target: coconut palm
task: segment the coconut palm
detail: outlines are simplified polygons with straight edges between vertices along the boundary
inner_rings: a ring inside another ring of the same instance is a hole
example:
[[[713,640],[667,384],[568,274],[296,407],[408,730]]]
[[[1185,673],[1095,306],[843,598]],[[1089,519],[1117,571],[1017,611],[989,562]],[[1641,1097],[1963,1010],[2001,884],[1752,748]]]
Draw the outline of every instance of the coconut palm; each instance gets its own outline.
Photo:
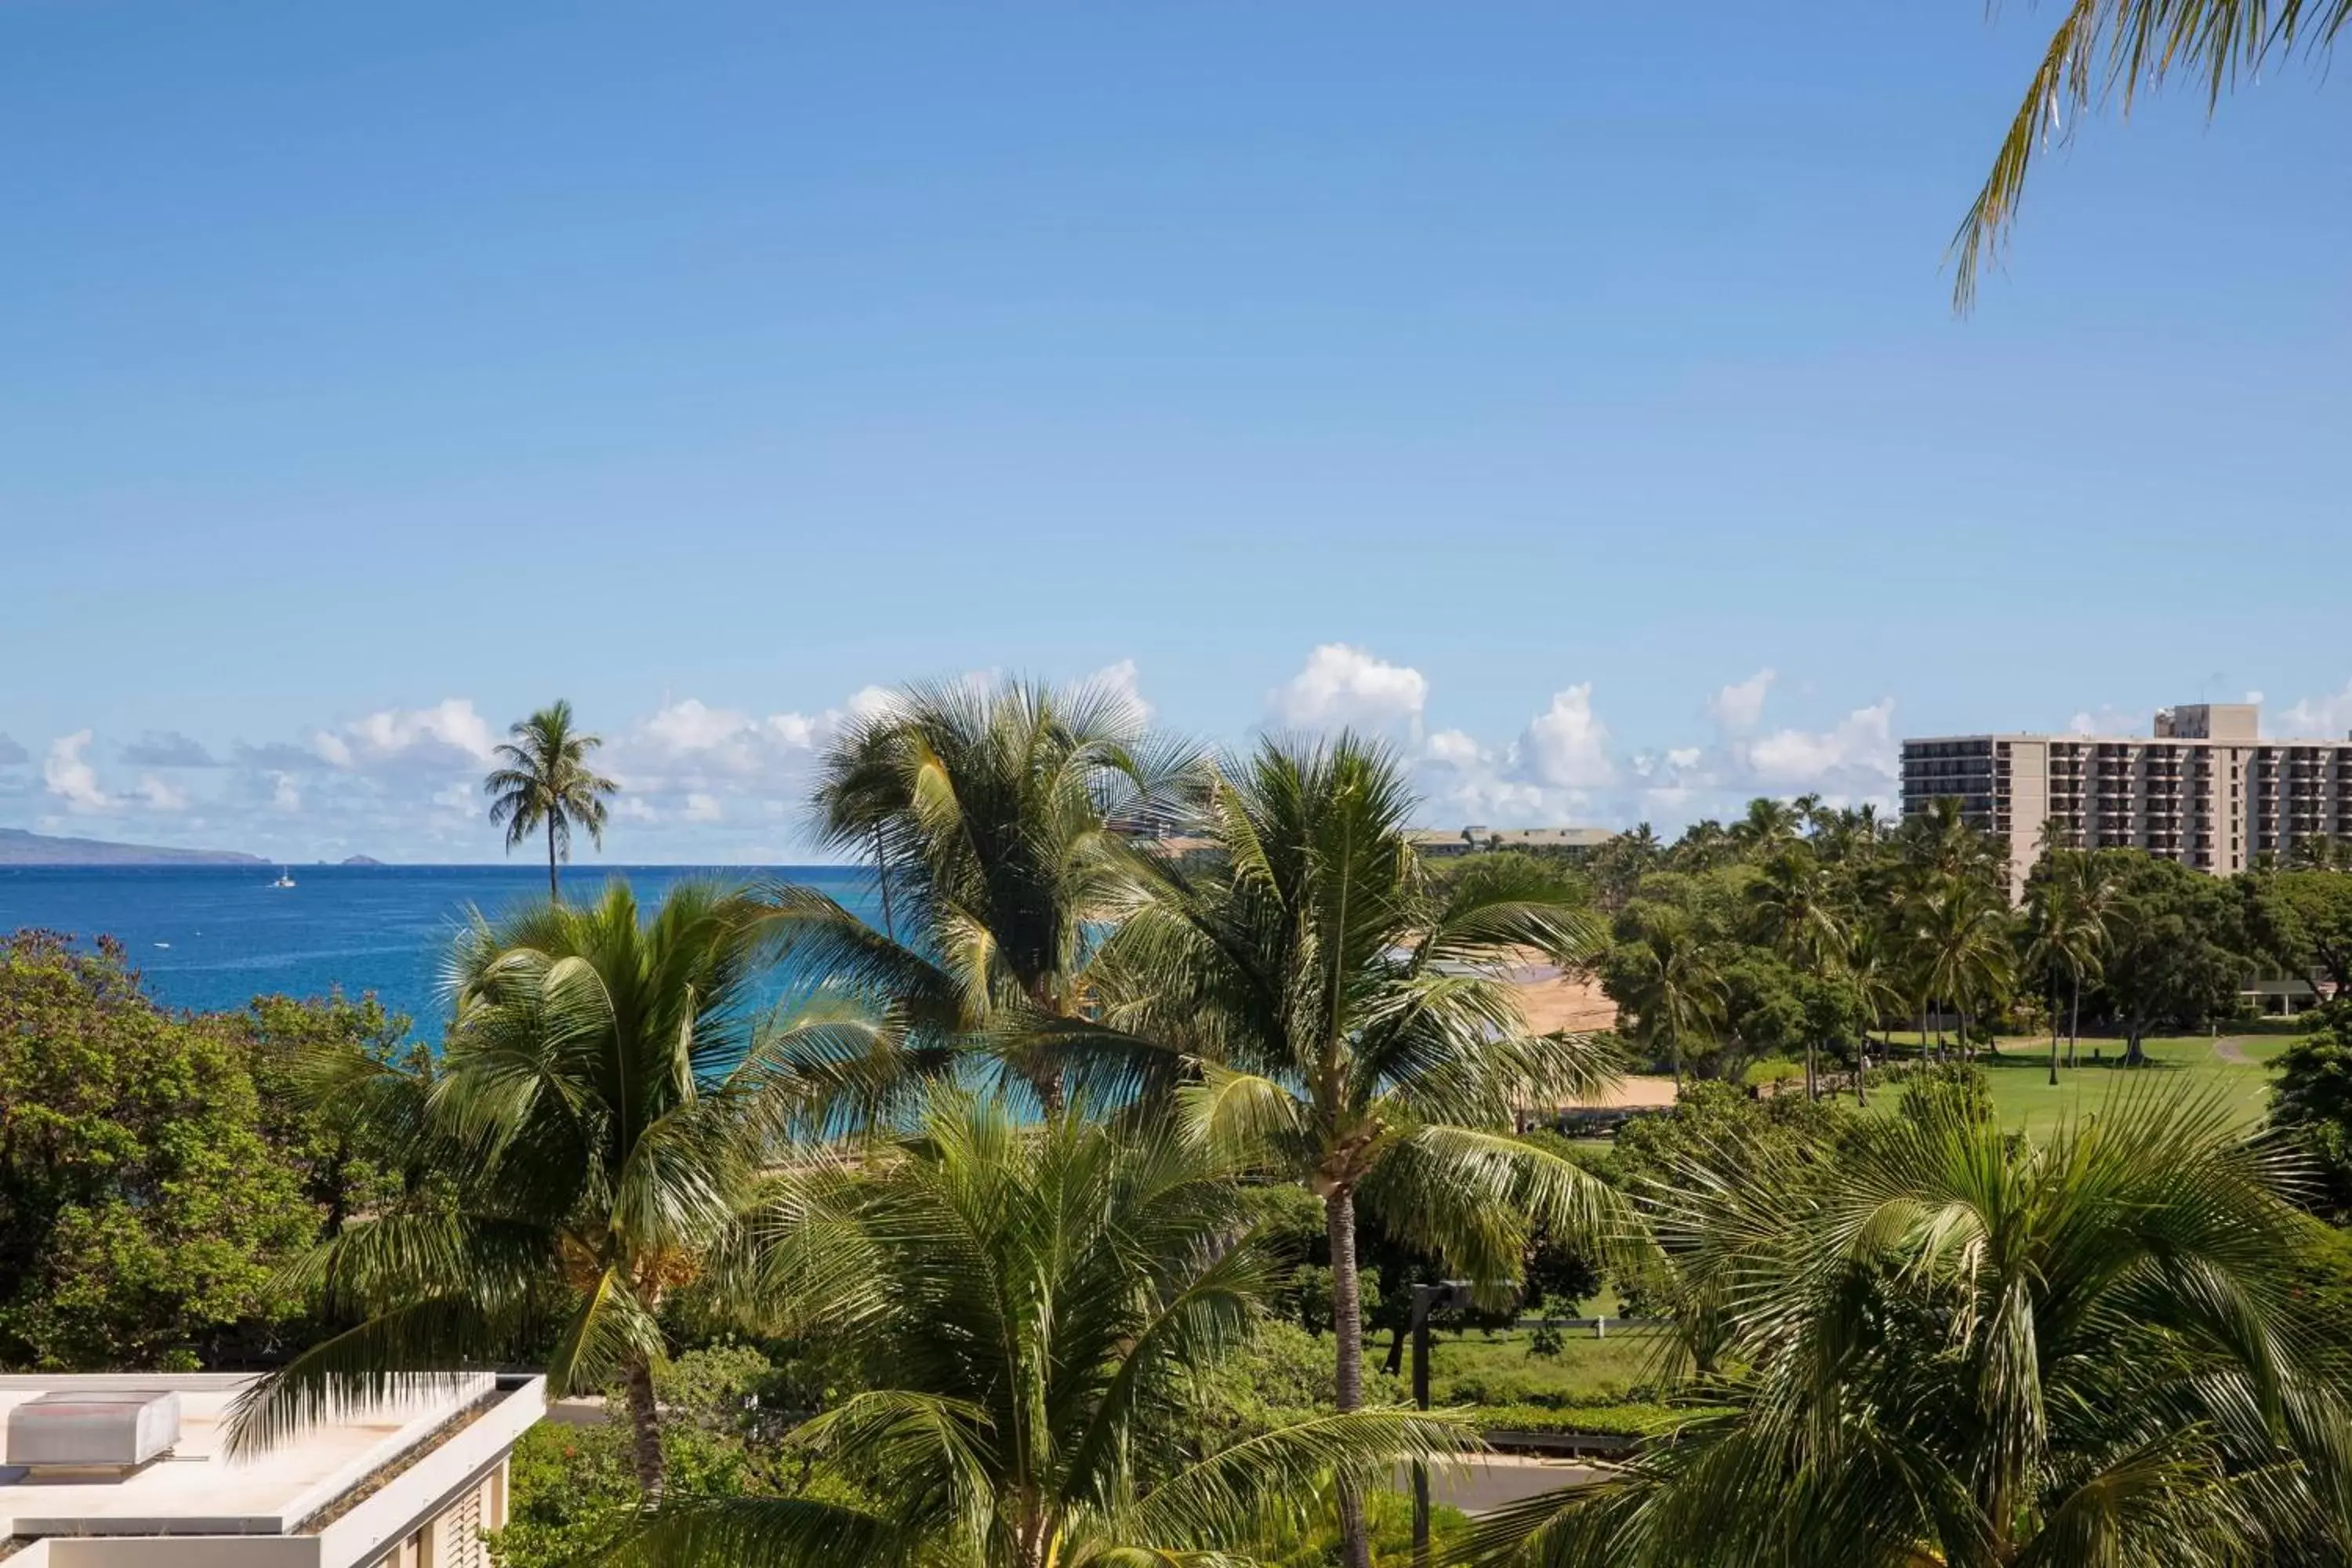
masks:
[[[2139,89],[2152,90],[2178,74],[2202,85],[2210,109],[2242,79],[2258,79],[2270,61],[2299,52],[2324,62],[2352,13],[2341,0],[2280,0],[2275,4],[2244,4],[2240,0],[2071,0],[2027,87],[1983,184],[1951,244],[1957,265],[1955,304],[1964,311],[1972,301],[1982,265],[1997,256],[2017,211],[2038,145],[2066,137],[2095,104],[2118,96],[2126,113]]]
[[[1853,933],[1828,875],[1811,847],[1793,842],[1770,856],[1747,890],[1754,930],[1766,944],[1795,966],[1826,982],[1835,979],[1844,968],[1853,944]],[[1809,1037],[1806,1048],[1806,1077],[1808,1095],[1818,1098],[1817,1043]]]
[[[1853,927],[1853,944],[1847,953],[1843,978],[1862,1016],[1862,1059],[1855,1064],[1853,1096],[1855,1104],[1867,1105],[1870,1100],[1870,1026],[1900,1015],[1908,994],[1903,990],[1903,973],[1885,926],[1872,921],[1856,921]],[[1885,1047],[1892,1055],[1892,1031]]]
[[[2010,982],[2013,954],[2005,910],[1974,879],[1949,877],[1932,888],[1910,911],[1909,943],[1914,952],[1923,1011],[1928,1001],[1949,1003],[1958,1013],[1963,1060],[1969,1055],[1969,1033],[1971,1016],[1994,1004]]]
[[[968,683],[910,688],[843,731],[824,754],[814,795],[819,838],[827,847],[874,856],[893,918],[881,943],[849,914],[822,900],[806,900],[800,952],[809,963],[867,976],[887,993],[924,1006],[943,1030],[993,1033],[1010,1055],[1013,1068],[1050,1106],[1060,1095],[1059,1055],[1035,1047],[1036,1031],[1083,1014],[1088,1003],[1087,967],[1102,925],[1123,897],[1122,831],[1150,830],[1192,761],[1183,748],[1152,740],[1130,695],[1103,683],[1062,690],[1015,681],[988,688]]]
[[[1874,1127],[1833,1158],[1703,1155],[1655,1197],[1660,1238],[1707,1290],[1730,1338],[1727,1375],[1702,1392],[1730,1413],[1689,1426],[1603,1485],[1542,1500],[1486,1521],[1475,1556],[1489,1563],[1604,1568],[1835,1563],[1860,1568],[2083,1568],[2344,1562],[2352,1542],[2346,1479],[2352,1456],[2352,1327],[2329,1294],[2304,1287],[2317,1225],[2288,1201],[2300,1178],[2287,1152],[2249,1138],[2219,1100],[2127,1091],[2039,1142],[2013,1138],[1950,1100]]]
[[[1693,1037],[1706,1037],[1721,1023],[1728,997],[1711,947],[1681,910],[1665,905],[1639,906],[1629,917],[1634,934],[1617,947],[1611,966],[1613,998],[1634,1015],[1633,1036],[1654,1054],[1664,1050],[1678,1090],[1684,1079],[1684,1045]]]
[[[758,1001],[775,905],[762,898],[699,880],[678,883],[646,919],[626,884],[615,879],[593,906],[538,905],[494,924],[478,914],[456,942],[448,966],[454,1014],[437,1067],[406,1074],[355,1051],[325,1055],[308,1065],[315,1091],[362,1106],[410,1145],[447,1201],[357,1220],[299,1263],[290,1279],[330,1317],[362,1321],[301,1354],[245,1398],[236,1417],[239,1444],[281,1441],[334,1405],[384,1400],[425,1373],[543,1352],[551,1397],[622,1384],[634,1435],[633,1464],[647,1495],[659,1496],[664,1473],[652,1375],[666,1353],[656,1314],[726,1237],[793,1120],[869,1070],[889,1074],[898,1039],[885,1020],[815,1002],[798,1015],[772,1016]]]
[[[570,860],[572,829],[582,827],[600,847],[608,813],[604,799],[618,786],[589,767],[588,756],[603,744],[600,737],[575,730],[570,702],[559,700],[509,727],[510,740],[495,747],[500,764],[484,779],[483,789],[491,798],[489,821],[505,828],[509,851],[543,829],[547,841],[551,900],[560,897],[558,862]]]
[[[1624,1218],[1613,1193],[1570,1162],[1510,1136],[1514,1113],[1533,1097],[1554,1102],[1605,1083],[1614,1064],[1600,1044],[1572,1036],[1529,1037],[1507,976],[1536,953],[1570,964],[1598,945],[1601,926],[1580,892],[1539,864],[1517,859],[1434,886],[1406,837],[1412,801],[1395,758],[1381,745],[1348,734],[1311,744],[1268,740],[1252,755],[1212,770],[1198,791],[1194,828],[1213,848],[1201,857],[1133,856],[1137,899],[1100,960],[1120,987],[1107,1021],[1181,1053],[1200,1079],[1185,1099],[1186,1121],[1212,1143],[1244,1150],[1267,1173],[1304,1184],[1324,1205],[1332,1268],[1339,1408],[1360,1407],[1362,1344],[1357,1245],[1359,1209],[1397,1239],[1436,1256],[1490,1290],[1517,1271],[1532,1215],[1559,1236],[1611,1235]],[[1343,1497],[1342,1526],[1352,1564],[1367,1562],[1360,1509]]]
[[[1728,827],[1727,836],[1745,853],[1755,856],[1769,856],[1798,841],[1799,836],[1808,818],[1809,808],[1801,804],[1767,797],[1753,798],[1742,817]]]
[[[2099,875],[2090,856],[2079,851],[2057,850],[2049,855],[2050,872],[2029,891],[2027,962],[2051,977],[2053,992],[2049,1083],[2058,1083],[2058,1022],[2054,984],[2061,973],[2068,976],[2072,990],[2066,1065],[2074,1066],[2083,980],[2099,977],[2112,889]]]
[[[1255,1205],[1231,1166],[1163,1121],[1156,1130],[1118,1129],[1066,1112],[1024,1126],[997,1100],[942,1090],[889,1156],[850,1177],[778,1181],[774,1245],[752,1247],[740,1285],[776,1331],[838,1337],[872,1369],[872,1384],[785,1436],[783,1449],[847,1484],[797,1498],[682,1504],[656,1521],[636,1544],[637,1555],[667,1564],[887,1564],[995,1568],[1233,1562],[1264,1524],[1328,1500],[1335,1477],[1384,1480],[1397,1463],[1473,1441],[1455,1422],[1403,1408],[1305,1415],[1202,1456],[1180,1438],[1193,1383],[1244,1342],[1286,1272],[1252,1227]]]

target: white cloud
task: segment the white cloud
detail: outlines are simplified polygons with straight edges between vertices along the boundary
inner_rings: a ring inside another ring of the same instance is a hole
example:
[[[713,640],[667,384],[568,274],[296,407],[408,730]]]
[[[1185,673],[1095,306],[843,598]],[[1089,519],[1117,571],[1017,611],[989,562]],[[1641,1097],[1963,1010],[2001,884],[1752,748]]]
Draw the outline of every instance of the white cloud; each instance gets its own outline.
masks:
[[[1418,722],[1428,697],[1429,682],[1417,669],[1388,663],[1364,650],[1336,643],[1316,647],[1297,676],[1267,695],[1268,709],[1283,723],[1312,728],[1334,728],[1351,725],[1376,729],[1401,721]]]
[[[685,821],[698,823],[713,823],[722,820],[724,814],[721,805],[716,796],[705,792],[691,792],[687,795],[683,814]]]
[[[1664,753],[1666,763],[1675,770],[1688,770],[1697,766],[1705,756],[1704,749],[1699,747],[1672,748]]]
[[[426,709],[381,710],[345,725],[341,733],[320,731],[313,736],[312,750],[331,766],[346,769],[411,758],[424,763],[479,763],[489,760],[496,742],[492,728],[467,699],[450,698]]]
[[[689,698],[663,706],[641,724],[632,742],[616,750],[621,764],[640,776],[666,777],[674,771],[683,771],[698,778],[718,775],[743,778],[772,773],[793,762],[793,754],[808,752],[830,726],[827,721],[794,712],[780,712],[760,720],[735,710],[710,707],[698,699]]]
[[[1752,730],[1760,720],[1769,690],[1777,678],[1775,670],[1768,667],[1744,680],[1721,687],[1707,701],[1706,710],[1715,721],[1727,731],[1738,733]]]
[[[2343,690],[2335,694],[2303,698],[2281,712],[2275,733],[2289,738],[2342,738],[2352,732],[2352,681],[2348,681]]]
[[[1473,766],[1484,760],[1485,753],[1475,739],[1465,731],[1455,729],[1436,731],[1425,738],[1424,753],[1433,762],[1453,767],[1463,768]]]
[[[1154,710],[1139,692],[1137,662],[1130,658],[1119,660],[1095,672],[1087,679],[1086,685],[1107,693],[1128,708],[1139,722],[1148,721]]]
[[[300,811],[303,804],[300,791],[293,775],[281,772],[273,774],[273,787],[270,799],[271,808],[280,813],[291,815]]]
[[[184,811],[188,807],[189,800],[186,794],[152,773],[141,775],[137,787],[138,794],[149,807],[155,810],[172,812]]]
[[[1784,729],[1761,737],[1747,748],[1746,758],[1755,781],[1769,786],[1794,789],[1820,789],[1833,785],[1878,787],[1898,777],[1896,747],[1892,732],[1893,699],[1853,710],[1832,729],[1821,732]]]
[[[1519,745],[1527,772],[1535,782],[1549,785],[1579,788],[1600,787],[1613,783],[1617,773],[1609,754],[1609,731],[1592,710],[1591,681],[1566,688],[1555,694],[1548,710],[1531,721]]]
[[[2147,720],[2116,708],[2104,706],[2095,710],[2079,710],[2070,719],[2067,727],[2070,732],[2079,735],[2129,736],[2138,733],[2147,726]]]
[[[115,803],[100,785],[94,770],[83,754],[94,737],[90,730],[85,729],[52,741],[43,764],[43,781],[48,792],[62,800],[69,812],[96,812],[110,809]]]

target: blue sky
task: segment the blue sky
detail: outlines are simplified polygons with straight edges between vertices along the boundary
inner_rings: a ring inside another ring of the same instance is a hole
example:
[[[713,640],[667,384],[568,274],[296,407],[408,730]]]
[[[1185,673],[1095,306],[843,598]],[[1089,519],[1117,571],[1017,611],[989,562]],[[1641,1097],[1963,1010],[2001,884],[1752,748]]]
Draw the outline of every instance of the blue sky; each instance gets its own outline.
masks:
[[[2206,117],[2188,92],[2092,123],[2037,179],[2008,266],[1956,321],[1941,258],[2052,18],[1958,0],[1789,6],[1403,5],[119,5],[19,0],[0,24],[0,825],[315,857],[495,858],[467,787],[492,730],[559,693],[606,734],[633,802],[607,848],[618,859],[792,858],[808,750],[866,688],[993,669],[1128,680],[1161,721],[1222,740],[1269,724],[1372,723],[1412,751],[1436,821],[1681,821],[1762,790],[1883,796],[1901,734],[2144,721],[2155,704],[2264,692],[2273,730],[2352,725],[2352,653],[2326,596],[2342,557],[2352,196],[2342,88],[2284,68]]]

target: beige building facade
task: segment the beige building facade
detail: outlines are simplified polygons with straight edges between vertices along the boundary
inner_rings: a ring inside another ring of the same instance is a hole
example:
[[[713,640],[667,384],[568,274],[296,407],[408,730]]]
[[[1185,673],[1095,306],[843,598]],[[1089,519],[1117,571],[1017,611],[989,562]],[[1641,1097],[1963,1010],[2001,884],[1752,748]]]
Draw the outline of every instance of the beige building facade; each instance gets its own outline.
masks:
[[[2074,847],[2137,848],[2220,876],[2244,870],[2261,856],[2286,857],[2300,838],[2352,836],[2352,739],[2262,739],[2257,704],[2187,704],[2158,711],[2147,737],[2013,733],[1906,740],[1902,752],[1903,809],[1906,817],[1927,811],[1937,798],[1957,797],[1966,820],[2007,843],[2011,894],[2021,891],[2048,824]]]

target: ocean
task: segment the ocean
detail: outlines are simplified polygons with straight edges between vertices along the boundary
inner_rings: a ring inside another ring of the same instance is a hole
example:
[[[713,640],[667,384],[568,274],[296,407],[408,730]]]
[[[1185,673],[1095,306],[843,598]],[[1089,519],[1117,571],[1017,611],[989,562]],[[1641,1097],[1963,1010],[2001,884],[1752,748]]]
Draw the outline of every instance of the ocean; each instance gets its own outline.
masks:
[[[168,1006],[202,1011],[238,1009],[257,994],[322,995],[338,988],[350,996],[373,992],[390,1011],[410,1015],[420,1036],[437,1038],[443,1010],[438,985],[443,953],[469,907],[492,914],[546,895],[546,868],[514,865],[374,868],[294,867],[294,889],[274,889],[277,867],[0,868],[0,933],[31,926],[69,933],[87,944],[108,934],[121,941],[149,994]],[[739,868],[567,868],[563,886],[572,898],[587,899],[613,876],[626,877],[646,906],[682,878],[702,876],[745,881],[782,879],[818,888],[869,919],[877,919],[871,872],[846,867]]]

